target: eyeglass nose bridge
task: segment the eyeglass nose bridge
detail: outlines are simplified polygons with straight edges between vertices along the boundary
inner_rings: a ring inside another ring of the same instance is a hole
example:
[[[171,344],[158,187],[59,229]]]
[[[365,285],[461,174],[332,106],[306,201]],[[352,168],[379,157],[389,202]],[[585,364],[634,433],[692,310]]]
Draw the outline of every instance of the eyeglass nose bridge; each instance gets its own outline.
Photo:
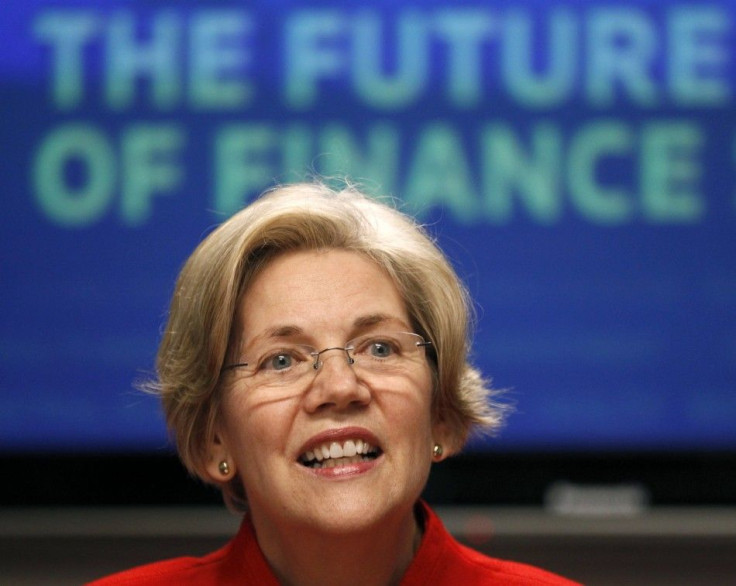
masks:
[[[320,359],[321,354],[329,351],[336,350],[344,351],[345,353],[348,365],[353,365],[356,361],[350,356],[349,352],[355,348],[352,346],[347,346],[345,347],[329,347],[319,351],[312,352],[311,354],[314,358],[314,362],[312,366],[315,371],[321,367],[323,363]]]

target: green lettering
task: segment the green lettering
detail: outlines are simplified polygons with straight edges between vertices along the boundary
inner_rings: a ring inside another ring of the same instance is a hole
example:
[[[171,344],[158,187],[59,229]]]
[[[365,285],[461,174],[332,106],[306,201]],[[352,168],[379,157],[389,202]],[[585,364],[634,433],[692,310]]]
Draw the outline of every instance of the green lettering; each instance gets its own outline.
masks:
[[[124,132],[121,143],[122,159],[121,211],[123,219],[130,225],[140,225],[150,217],[152,208],[151,201],[153,195],[170,191],[179,185],[182,179],[182,168],[174,159],[181,149],[184,141],[183,133],[176,125],[150,125],[140,124],[132,127]]]
[[[432,207],[439,206],[449,210],[458,220],[468,223],[479,220],[477,195],[474,190],[474,183],[460,136],[450,125],[438,123],[429,126],[421,133],[410,164],[404,192],[404,198],[409,210],[418,216],[426,215]]]
[[[91,126],[83,124],[69,124],[56,129],[41,144],[33,162],[32,172],[34,192],[38,205],[50,219],[61,226],[72,227],[88,226],[98,220],[108,208],[114,195],[115,183],[115,153],[103,133]],[[67,171],[70,164],[76,164],[83,168],[84,176],[76,185],[71,185],[67,178]]]
[[[541,124],[533,128],[529,152],[525,152],[522,145],[509,127],[501,124],[494,124],[484,128],[482,136],[482,151],[484,206],[489,219],[494,223],[508,223],[512,218],[515,197],[521,202],[533,220],[545,224],[551,224],[559,219],[562,211],[562,201],[560,192],[561,158],[562,147],[560,134],[557,128],[549,124]]]
[[[703,218],[705,211],[705,203],[698,189],[698,182],[702,175],[702,170],[699,157],[704,141],[701,129],[691,123],[653,123],[646,126],[643,132],[641,158],[641,192],[643,212],[648,219],[658,223],[696,223]]]
[[[621,224],[631,220],[635,210],[631,197],[621,188],[603,186],[599,181],[597,172],[599,163],[607,156],[623,156],[632,152],[634,140],[631,131],[621,123],[613,121],[604,121],[590,124],[582,129],[573,139],[569,148],[568,171],[568,182],[571,199],[579,213],[589,220],[603,224]]]
[[[215,176],[214,205],[215,211],[228,215],[232,214],[242,207],[247,198],[259,192],[273,180],[275,167],[273,159],[275,152],[279,145],[279,133],[268,124],[234,124],[225,127],[218,133],[215,146]]]

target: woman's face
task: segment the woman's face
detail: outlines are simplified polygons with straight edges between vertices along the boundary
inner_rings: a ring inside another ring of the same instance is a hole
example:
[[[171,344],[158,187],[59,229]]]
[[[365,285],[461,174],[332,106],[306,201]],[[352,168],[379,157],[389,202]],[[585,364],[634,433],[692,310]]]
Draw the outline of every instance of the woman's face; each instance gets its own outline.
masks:
[[[255,526],[289,530],[301,525],[333,532],[348,532],[372,526],[392,515],[406,515],[420,494],[429,473],[434,442],[442,440],[439,429],[433,429],[430,411],[432,376],[421,348],[415,359],[397,371],[374,373],[349,365],[345,351],[331,350],[320,355],[321,367],[315,371],[310,363],[305,375],[296,382],[259,385],[260,376],[234,369],[228,373],[216,440],[211,447],[209,470],[216,479],[218,461],[227,459],[244,485]],[[277,257],[259,274],[241,299],[237,318],[242,337],[238,361],[251,360],[265,348],[304,344],[319,349],[344,347],[350,339],[377,332],[412,332],[404,302],[394,284],[378,265],[359,254],[341,250],[291,252]],[[306,465],[305,460],[326,449],[337,465]],[[266,361],[264,369],[288,368],[288,362],[277,356]],[[368,449],[367,444],[376,449],[361,457],[361,452]]]

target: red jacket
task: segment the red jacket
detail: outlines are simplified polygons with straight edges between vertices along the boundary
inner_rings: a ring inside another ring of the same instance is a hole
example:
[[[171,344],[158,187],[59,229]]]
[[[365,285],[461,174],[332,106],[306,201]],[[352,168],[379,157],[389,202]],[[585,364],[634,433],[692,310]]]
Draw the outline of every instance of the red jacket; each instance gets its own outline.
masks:
[[[440,520],[430,508],[421,502],[421,509],[425,518],[425,530],[420,547],[401,582],[402,586],[424,586],[428,585],[465,586],[481,585],[506,586],[575,586],[577,583],[528,565],[490,558],[460,544],[446,530]],[[201,558],[185,557],[150,564],[109,576],[93,582],[89,586],[220,586],[237,585],[278,586],[278,582],[261,552],[250,523],[245,518],[236,537],[222,548]]]

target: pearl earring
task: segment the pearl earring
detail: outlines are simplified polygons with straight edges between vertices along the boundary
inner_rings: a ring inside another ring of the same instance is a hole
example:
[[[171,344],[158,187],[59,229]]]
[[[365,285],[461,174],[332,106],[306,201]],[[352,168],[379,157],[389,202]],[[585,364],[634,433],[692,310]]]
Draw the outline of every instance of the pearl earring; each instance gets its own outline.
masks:
[[[224,460],[219,463],[218,468],[220,472],[223,476],[225,476],[229,475],[230,471],[229,465],[227,461]]]
[[[443,453],[443,449],[441,445],[439,444],[435,444],[432,452],[434,457],[437,458],[441,457]]]

